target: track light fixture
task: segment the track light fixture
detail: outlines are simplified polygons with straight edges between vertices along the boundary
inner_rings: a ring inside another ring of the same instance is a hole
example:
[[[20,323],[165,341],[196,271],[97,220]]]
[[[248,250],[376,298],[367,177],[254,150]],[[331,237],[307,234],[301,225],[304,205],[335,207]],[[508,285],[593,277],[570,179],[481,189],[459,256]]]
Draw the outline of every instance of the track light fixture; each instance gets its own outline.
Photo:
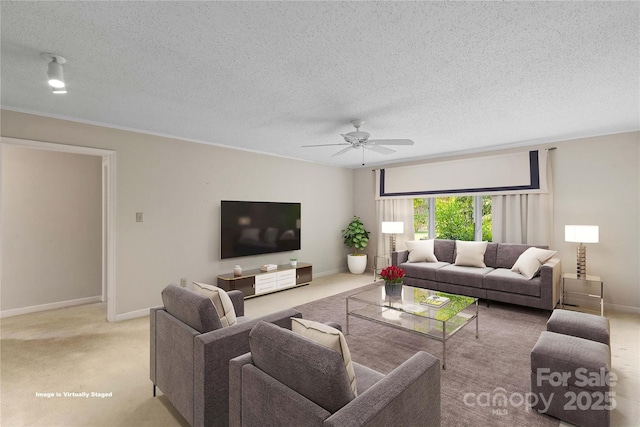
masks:
[[[49,53],[42,53],[41,57],[46,60],[49,61],[47,74],[48,76],[48,83],[52,88],[53,94],[62,94],[67,93],[65,87],[62,64],[66,64],[66,59],[61,56]]]

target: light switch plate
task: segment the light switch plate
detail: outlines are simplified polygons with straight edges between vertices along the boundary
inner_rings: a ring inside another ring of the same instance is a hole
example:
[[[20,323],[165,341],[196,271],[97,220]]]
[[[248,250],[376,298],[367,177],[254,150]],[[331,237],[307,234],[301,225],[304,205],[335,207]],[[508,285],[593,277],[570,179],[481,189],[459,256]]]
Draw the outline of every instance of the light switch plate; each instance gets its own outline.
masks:
[[[143,222],[143,212],[136,212],[136,222]]]

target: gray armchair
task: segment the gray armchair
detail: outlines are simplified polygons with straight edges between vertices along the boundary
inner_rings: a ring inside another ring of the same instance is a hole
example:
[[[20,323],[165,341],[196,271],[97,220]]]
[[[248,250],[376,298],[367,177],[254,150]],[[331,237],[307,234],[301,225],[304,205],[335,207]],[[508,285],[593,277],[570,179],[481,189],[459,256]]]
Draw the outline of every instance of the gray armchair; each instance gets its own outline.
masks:
[[[438,359],[424,352],[417,353],[386,376],[362,365],[353,362],[357,383],[357,396],[352,392],[342,356],[339,353],[283,328],[260,322],[250,332],[250,353],[231,359],[229,366],[230,373],[229,406],[230,426],[234,427],[365,426],[371,427],[378,426],[429,427],[440,426],[441,418],[440,385],[440,363]]]
[[[240,291],[228,292],[238,318],[238,324],[224,328],[210,299],[189,289],[169,284],[162,292],[163,307],[152,308],[150,314],[150,376],[155,397],[157,386],[191,426],[227,426],[229,421],[228,410],[228,390],[229,360],[249,351],[249,332],[260,320],[276,324],[284,328],[291,328],[291,317],[302,317],[299,311],[292,309],[284,310],[258,319],[250,320],[244,317],[244,298]]]

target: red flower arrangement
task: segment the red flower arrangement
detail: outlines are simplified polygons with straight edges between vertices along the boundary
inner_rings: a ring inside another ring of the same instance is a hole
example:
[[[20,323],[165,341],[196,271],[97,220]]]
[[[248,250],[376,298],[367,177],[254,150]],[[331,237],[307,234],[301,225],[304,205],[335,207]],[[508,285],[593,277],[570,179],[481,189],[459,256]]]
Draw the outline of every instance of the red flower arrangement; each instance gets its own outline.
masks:
[[[405,270],[399,267],[395,266],[390,266],[385,268],[381,271],[380,276],[384,279],[385,283],[394,284],[398,284],[402,283],[402,280],[405,275]]]

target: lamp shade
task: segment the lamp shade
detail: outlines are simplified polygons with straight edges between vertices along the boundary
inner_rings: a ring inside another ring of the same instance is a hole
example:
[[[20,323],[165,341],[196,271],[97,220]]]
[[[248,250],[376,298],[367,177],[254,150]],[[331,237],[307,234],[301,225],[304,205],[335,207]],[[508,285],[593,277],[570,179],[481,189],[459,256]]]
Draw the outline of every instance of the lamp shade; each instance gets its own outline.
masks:
[[[381,231],[385,234],[402,234],[404,231],[404,223],[402,222],[382,222]]]
[[[590,243],[598,243],[599,239],[599,226],[595,225],[565,225],[565,242]]]

